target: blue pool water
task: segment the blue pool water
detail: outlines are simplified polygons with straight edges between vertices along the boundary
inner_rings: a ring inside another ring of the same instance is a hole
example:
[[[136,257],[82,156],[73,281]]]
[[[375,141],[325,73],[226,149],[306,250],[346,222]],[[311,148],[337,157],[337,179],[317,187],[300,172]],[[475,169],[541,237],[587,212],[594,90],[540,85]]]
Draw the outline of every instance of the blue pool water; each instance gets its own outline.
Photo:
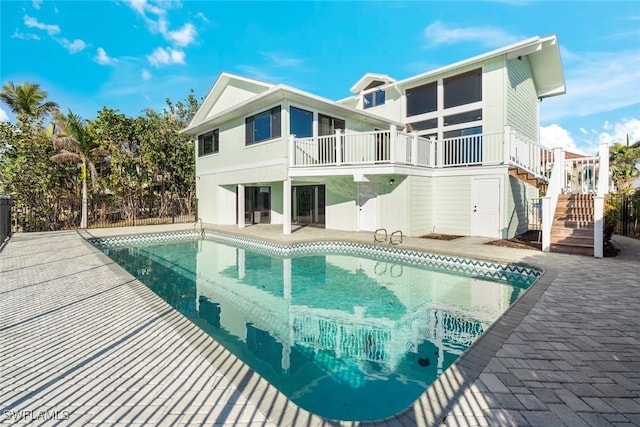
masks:
[[[435,380],[448,367],[533,283],[536,277],[507,275],[511,282],[484,278],[471,268],[466,275],[432,265],[430,269],[397,259],[314,251],[294,256],[276,256],[264,250],[210,240],[185,240],[111,247],[102,245],[106,254],[144,283],[157,294],[250,366],[302,408],[324,417],[341,420],[376,420],[394,415],[411,405]]]

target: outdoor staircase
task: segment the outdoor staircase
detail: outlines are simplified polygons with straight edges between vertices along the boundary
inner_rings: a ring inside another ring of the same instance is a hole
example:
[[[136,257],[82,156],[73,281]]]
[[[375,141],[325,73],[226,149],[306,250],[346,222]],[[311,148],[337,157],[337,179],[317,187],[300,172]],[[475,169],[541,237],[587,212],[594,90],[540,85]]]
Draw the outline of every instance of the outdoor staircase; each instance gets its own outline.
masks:
[[[530,172],[523,169],[515,165],[509,167],[509,175],[514,177],[537,188],[542,192],[546,192],[547,187],[548,183],[546,179],[535,175]]]
[[[594,199],[592,194],[559,194],[557,205],[551,229],[551,251],[556,252],[589,255],[594,256]]]

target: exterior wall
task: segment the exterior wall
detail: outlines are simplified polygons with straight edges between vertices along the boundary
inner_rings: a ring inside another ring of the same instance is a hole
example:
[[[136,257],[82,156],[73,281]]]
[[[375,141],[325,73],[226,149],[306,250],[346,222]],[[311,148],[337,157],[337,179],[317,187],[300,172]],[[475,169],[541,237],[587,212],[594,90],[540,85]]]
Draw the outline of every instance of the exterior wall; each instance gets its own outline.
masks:
[[[533,199],[539,198],[539,193],[538,189],[510,175],[505,189],[504,232],[503,238],[510,238],[528,231],[528,213],[533,207]]]
[[[505,117],[505,90],[504,88],[505,74],[504,66],[505,62],[505,56],[494,58],[483,63],[483,133],[488,134],[501,133],[504,131]]]
[[[522,60],[513,59],[506,62],[507,78],[505,83],[507,94],[506,103],[507,109],[506,122],[515,130],[533,140],[538,142],[539,130],[539,104],[534,83],[532,76],[532,72],[528,57],[523,57]]]
[[[240,81],[235,79],[230,81],[218,98],[207,115],[206,118],[212,117],[217,114],[243,102],[268,89],[263,86],[258,85],[248,82]]]
[[[470,231],[471,197],[471,175],[465,175],[461,176],[444,176],[434,178],[431,209],[432,209],[432,230],[429,232],[459,235],[469,235]]]
[[[409,196],[410,181],[408,176],[396,175],[383,175],[379,177],[378,195],[378,205],[379,209],[378,228],[386,228],[389,233],[398,230],[402,230],[403,234],[408,235],[408,212],[411,206],[412,202]],[[394,179],[394,185],[389,184],[389,179]]]
[[[326,199],[325,214],[326,229],[343,230],[348,230],[350,231],[357,230],[357,217],[356,213],[357,193],[357,185],[351,176],[343,177],[329,178],[325,180],[325,195]]]
[[[429,177],[417,176],[408,176],[408,196],[405,202],[409,205],[408,210],[408,226],[406,231],[409,236],[419,236],[433,232],[433,212],[434,208],[433,201],[433,187],[434,179]]]
[[[404,107],[402,105],[404,101],[404,97],[401,96],[401,91],[394,88],[385,90],[385,104],[369,108],[364,111],[398,122],[402,122],[403,118]],[[355,96],[355,101],[348,104],[360,110],[364,110],[362,94],[356,97]]]

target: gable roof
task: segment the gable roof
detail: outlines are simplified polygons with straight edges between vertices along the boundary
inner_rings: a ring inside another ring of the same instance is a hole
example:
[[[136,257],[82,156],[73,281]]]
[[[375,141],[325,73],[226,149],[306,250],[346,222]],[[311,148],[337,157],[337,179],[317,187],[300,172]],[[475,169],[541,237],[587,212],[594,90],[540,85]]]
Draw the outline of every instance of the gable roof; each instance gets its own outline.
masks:
[[[197,135],[225,121],[244,115],[252,114],[259,110],[267,108],[280,101],[285,99],[307,105],[311,104],[317,106],[327,113],[351,117],[355,116],[364,121],[379,126],[395,125],[399,127],[403,127],[402,123],[387,119],[371,113],[338,103],[322,97],[286,85],[278,84],[256,95],[226,109],[210,116],[204,115],[203,119],[198,121],[194,120],[180,132],[192,135]]]
[[[525,56],[529,57],[538,98],[542,98],[565,94],[566,87],[557,39],[555,35],[542,37],[537,36],[482,54],[397,81],[380,86],[380,89],[410,87],[417,84],[421,81],[432,79],[437,75],[460,68],[474,65],[489,59],[504,55],[509,59],[519,59]],[[358,95],[344,99],[338,102],[347,102]],[[357,85],[370,74],[366,74],[356,85]]]
[[[214,83],[209,92],[188,126],[188,128],[206,119],[207,116],[228,86],[234,82],[243,83],[254,87],[254,92],[259,93],[265,91],[274,87],[274,84],[245,77],[225,72],[223,72]]]
[[[362,78],[351,87],[350,91],[355,94],[358,94],[367,89],[369,85],[377,81],[384,83],[380,86],[395,82],[396,80],[385,74],[366,73]]]

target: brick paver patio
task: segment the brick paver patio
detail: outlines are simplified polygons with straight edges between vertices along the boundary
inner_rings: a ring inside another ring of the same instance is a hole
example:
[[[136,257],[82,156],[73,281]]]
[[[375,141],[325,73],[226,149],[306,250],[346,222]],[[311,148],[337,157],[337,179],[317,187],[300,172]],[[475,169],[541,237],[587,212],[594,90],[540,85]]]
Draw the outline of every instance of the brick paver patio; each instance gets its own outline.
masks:
[[[86,232],[15,234],[0,253],[0,422],[4,424],[65,425],[334,425],[296,407],[267,383],[85,240]],[[468,238],[448,242],[409,238],[403,246],[504,261],[524,262],[546,269],[545,275],[482,339],[403,414],[379,425],[520,425],[525,426],[640,425],[640,242],[618,237],[621,257],[599,260],[588,257],[509,249],[482,245],[486,239]],[[320,232],[334,237],[369,241],[371,236],[358,233],[331,233],[325,230],[301,230],[286,238],[269,228],[242,230],[276,239],[301,240],[318,238]],[[122,229],[90,232],[95,235],[130,232]],[[149,232],[160,228],[138,228],[134,232]]]

